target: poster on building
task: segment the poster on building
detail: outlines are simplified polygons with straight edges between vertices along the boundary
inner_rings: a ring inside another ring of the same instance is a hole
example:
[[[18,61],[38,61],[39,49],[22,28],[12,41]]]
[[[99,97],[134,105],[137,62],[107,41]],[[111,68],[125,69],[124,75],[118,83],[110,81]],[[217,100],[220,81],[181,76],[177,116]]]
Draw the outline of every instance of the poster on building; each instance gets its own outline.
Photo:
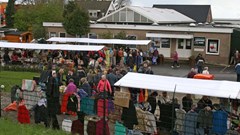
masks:
[[[205,46],[205,39],[206,41],[205,37],[194,37],[194,46]]]
[[[208,42],[207,49],[207,53],[212,54],[219,54],[219,40],[217,40],[209,39]]]

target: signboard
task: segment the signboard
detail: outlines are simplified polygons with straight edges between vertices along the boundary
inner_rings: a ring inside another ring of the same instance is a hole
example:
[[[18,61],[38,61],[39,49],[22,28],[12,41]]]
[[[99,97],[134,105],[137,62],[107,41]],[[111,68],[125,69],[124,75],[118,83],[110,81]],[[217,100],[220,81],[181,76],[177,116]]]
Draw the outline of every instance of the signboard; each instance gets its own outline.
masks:
[[[114,96],[114,104],[115,104],[122,107],[127,107],[128,108],[129,107],[130,93],[128,92],[123,92],[115,91]]]
[[[206,40],[206,38],[204,37],[194,37],[194,46],[205,46]]]

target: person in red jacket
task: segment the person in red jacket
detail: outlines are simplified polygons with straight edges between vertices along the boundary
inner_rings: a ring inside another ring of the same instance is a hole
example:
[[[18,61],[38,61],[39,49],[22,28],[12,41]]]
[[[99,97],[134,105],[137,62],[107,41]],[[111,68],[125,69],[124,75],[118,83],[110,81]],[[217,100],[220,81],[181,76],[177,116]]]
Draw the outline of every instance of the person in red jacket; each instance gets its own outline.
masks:
[[[106,79],[106,75],[102,75],[102,77],[100,78],[102,78],[99,82],[97,87],[97,91],[101,93],[105,92],[104,91],[108,92],[111,96],[112,91],[111,86],[108,80]]]
[[[179,59],[177,51],[176,50],[173,54],[173,65],[170,67],[174,68],[175,66],[176,65],[179,69],[180,66],[178,60],[179,62]]]

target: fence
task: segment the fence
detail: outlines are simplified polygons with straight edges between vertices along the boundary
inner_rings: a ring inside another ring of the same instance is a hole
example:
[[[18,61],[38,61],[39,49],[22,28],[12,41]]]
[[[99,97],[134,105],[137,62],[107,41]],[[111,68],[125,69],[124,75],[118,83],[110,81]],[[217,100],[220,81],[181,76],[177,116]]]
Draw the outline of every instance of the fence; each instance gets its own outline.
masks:
[[[229,111],[217,110],[213,111],[211,110],[191,111],[187,112],[180,108],[180,105],[176,103],[156,104],[156,114],[151,113],[153,108],[148,105],[145,101],[141,103],[139,103],[139,93],[131,94],[131,99],[129,103],[129,108],[119,106],[114,104],[112,98],[107,98],[95,96],[93,97],[82,97],[80,103],[77,95],[73,95],[61,94],[60,99],[52,100],[47,98],[48,103],[44,100],[45,96],[41,91],[36,91],[28,92],[24,91],[21,96],[25,101],[26,108],[20,106],[22,105],[19,100],[17,104],[19,111],[14,114],[18,117],[14,117],[22,123],[32,123],[38,124],[42,122],[44,123],[46,127],[60,128],[65,131],[87,135],[104,134],[102,135],[115,134],[120,135],[129,133],[130,134],[169,134],[190,135],[219,134],[237,135],[239,126],[239,116],[234,114]],[[46,108],[45,104],[52,107],[50,108]],[[61,114],[59,115],[51,115],[51,113],[56,114]],[[50,111],[50,115],[46,112]],[[59,109],[59,112],[56,110]],[[8,112],[3,113],[7,114]]]

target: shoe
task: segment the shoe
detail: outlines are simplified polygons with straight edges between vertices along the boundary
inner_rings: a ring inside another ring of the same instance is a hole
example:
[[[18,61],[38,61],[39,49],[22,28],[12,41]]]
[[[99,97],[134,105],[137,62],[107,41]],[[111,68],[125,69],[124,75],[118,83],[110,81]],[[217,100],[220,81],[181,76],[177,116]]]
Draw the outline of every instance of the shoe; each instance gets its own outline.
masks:
[[[174,68],[174,66],[171,66],[171,68]]]

